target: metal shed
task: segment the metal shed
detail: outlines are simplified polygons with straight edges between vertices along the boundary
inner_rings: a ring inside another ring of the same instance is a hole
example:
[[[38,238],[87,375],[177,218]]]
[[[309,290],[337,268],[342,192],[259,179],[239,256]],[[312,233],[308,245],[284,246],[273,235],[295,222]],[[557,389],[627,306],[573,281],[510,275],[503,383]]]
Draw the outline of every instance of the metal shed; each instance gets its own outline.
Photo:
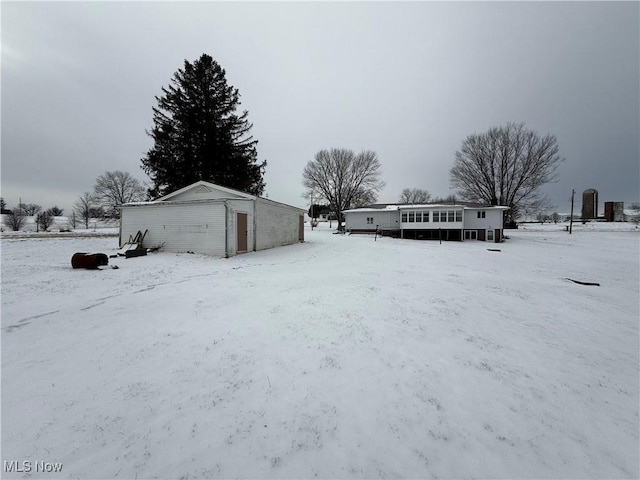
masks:
[[[142,246],[147,249],[161,245],[164,251],[175,252],[191,252],[223,257],[285,245],[304,241],[304,210],[299,208],[248,194],[204,181],[200,181],[153,201],[129,203],[121,206],[119,246],[124,246],[139,231],[146,232]]]

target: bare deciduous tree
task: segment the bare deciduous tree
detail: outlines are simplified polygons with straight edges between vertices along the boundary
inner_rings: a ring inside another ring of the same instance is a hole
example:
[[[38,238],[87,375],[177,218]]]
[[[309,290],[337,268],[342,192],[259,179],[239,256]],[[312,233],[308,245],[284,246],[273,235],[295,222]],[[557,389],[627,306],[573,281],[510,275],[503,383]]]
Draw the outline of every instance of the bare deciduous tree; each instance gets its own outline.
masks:
[[[68,230],[72,230],[76,228],[77,224],[77,219],[75,210],[74,212],[73,210],[71,215],[67,217],[67,228]]]
[[[629,220],[637,225],[640,224],[640,203],[631,204],[630,209],[632,213]]]
[[[43,231],[47,231],[50,226],[54,224],[54,216],[48,211],[40,212],[37,214],[35,219],[37,227],[42,229]]]
[[[404,188],[399,198],[399,203],[408,204],[422,204],[426,203],[430,201],[431,197],[430,193],[426,190],[421,189],[417,188]]]
[[[84,224],[86,229],[88,229],[91,216],[92,212],[95,207],[95,200],[92,194],[88,192],[84,192],[76,201],[73,206],[73,210],[79,219],[81,219]]]
[[[455,194],[451,194],[446,197],[436,197],[432,199],[432,203],[439,203],[454,204],[458,202],[458,200]]]
[[[547,212],[554,210],[556,206],[550,202],[548,198],[542,197],[537,200],[516,209],[516,214],[520,217],[529,218],[535,218],[542,223],[551,219],[550,215]],[[512,216],[511,218],[514,220],[519,217]]]
[[[19,231],[25,226],[27,219],[24,211],[19,208],[15,208],[9,214],[5,214],[3,221],[4,225],[11,229],[13,231]]]
[[[545,200],[539,189],[544,185],[557,180],[556,170],[561,160],[557,139],[552,134],[542,137],[535,132],[526,129],[524,124],[509,123],[505,127],[493,127],[485,133],[471,135],[463,141],[460,150],[456,152],[454,164],[450,171],[451,186],[457,189],[462,198],[466,200],[486,202],[492,205],[505,205],[511,208],[509,215],[513,220],[524,207],[530,206]]]
[[[29,216],[33,216],[38,214],[38,213],[42,211],[42,207],[40,205],[34,204],[23,204],[22,203],[21,208],[25,215]]]
[[[141,182],[132,176],[129,172],[115,171],[111,171],[97,177],[94,192],[95,202],[99,204],[104,209],[105,213],[108,217],[115,218],[119,217],[119,206],[125,203],[144,200],[146,191]]]
[[[53,216],[62,216],[63,214],[63,210],[56,206],[55,206],[48,209],[47,212]]]
[[[329,150],[322,150],[316,153],[314,160],[308,162],[303,171],[303,186],[309,191],[315,190],[320,193],[329,204],[331,209],[336,215],[338,219],[338,228],[341,229],[342,211],[351,208],[361,206],[375,202],[378,191],[385,185],[380,179],[380,163],[375,152],[366,151],[356,154],[351,150],[333,148]]]

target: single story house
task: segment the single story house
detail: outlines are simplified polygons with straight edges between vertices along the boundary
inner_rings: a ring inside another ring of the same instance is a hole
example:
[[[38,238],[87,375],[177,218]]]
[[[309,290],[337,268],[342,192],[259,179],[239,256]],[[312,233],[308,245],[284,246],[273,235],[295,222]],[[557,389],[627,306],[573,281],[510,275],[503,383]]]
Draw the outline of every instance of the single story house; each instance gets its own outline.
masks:
[[[142,246],[146,248],[161,246],[164,251],[175,252],[192,252],[221,257],[229,257],[241,253],[266,249],[304,241],[304,210],[299,208],[284,204],[204,181],[199,181],[153,201],[128,203],[121,206],[120,233],[120,247],[124,245],[140,231],[145,233]]]
[[[352,233],[373,233],[377,231],[381,234],[413,239],[471,240],[489,241],[498,243],[502,241],[504,212],[510,208],[503,206],[493,206],[467,202],[441,203],[422,204],[377,204],[366,207],[347,210],[343,212],[345,216],[345,230]]]

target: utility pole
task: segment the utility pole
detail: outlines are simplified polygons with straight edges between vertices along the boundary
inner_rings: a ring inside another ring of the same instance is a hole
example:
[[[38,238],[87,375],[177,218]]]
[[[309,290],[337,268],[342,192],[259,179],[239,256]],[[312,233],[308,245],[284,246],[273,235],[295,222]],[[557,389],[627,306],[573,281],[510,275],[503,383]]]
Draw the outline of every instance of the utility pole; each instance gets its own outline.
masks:
[[[572,189],[571,205],[570,224],[569,229],[569,233],[572,234],[572,228],[574,209],[574,201],[575,189]]]
[[[311,228],[313,232],[314,226],[314,217],[315,211],[313,203],[313,191],[311,191],[310,196],[310,200],[311,206],[310,204],[311,222]]]

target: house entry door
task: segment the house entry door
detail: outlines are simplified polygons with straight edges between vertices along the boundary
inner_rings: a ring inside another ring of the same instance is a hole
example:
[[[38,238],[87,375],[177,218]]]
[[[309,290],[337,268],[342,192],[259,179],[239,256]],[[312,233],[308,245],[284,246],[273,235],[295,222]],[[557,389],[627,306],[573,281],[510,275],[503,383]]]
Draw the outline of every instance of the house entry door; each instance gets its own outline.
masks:
[[[236,224],[237,224],[237,253],[246,252],[248,243],[247,214],[238,212]]]

